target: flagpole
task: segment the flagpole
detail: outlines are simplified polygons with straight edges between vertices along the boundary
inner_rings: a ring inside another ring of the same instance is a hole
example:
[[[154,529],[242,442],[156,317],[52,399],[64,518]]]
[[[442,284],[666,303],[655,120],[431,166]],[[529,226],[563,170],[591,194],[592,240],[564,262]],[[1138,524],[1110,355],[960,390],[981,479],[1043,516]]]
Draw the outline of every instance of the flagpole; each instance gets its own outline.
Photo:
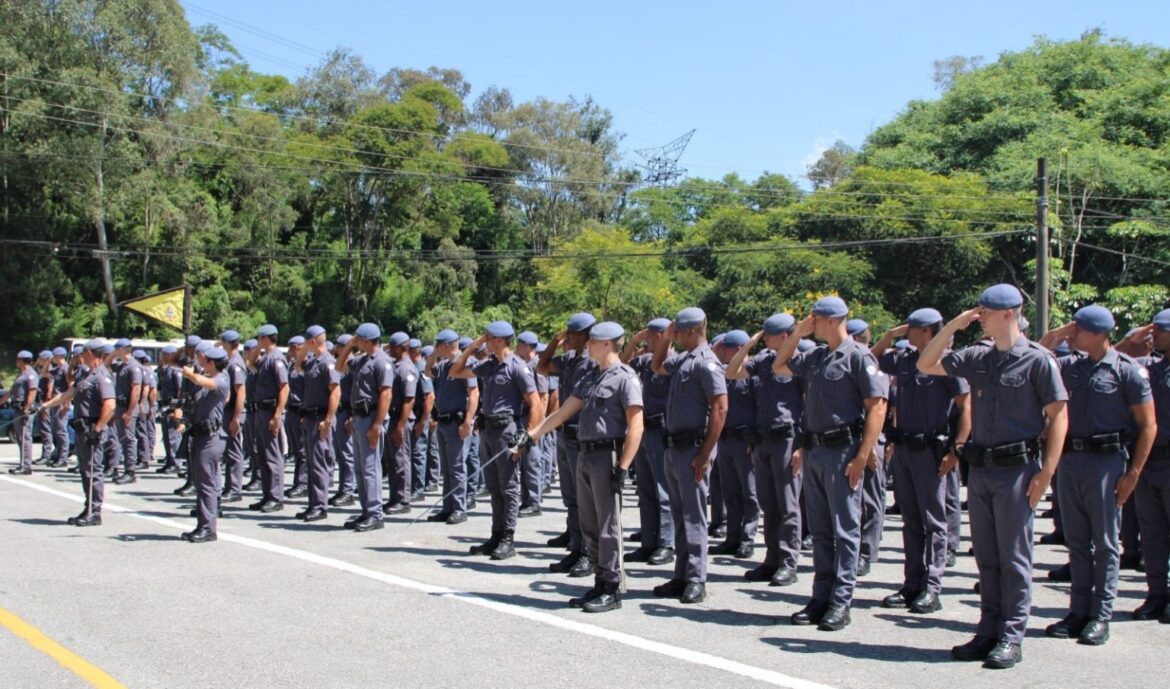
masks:
[[[192,314],[192,289],[190,284],[184,284],[184,303],[183,320],[184,342],[190,333]]]

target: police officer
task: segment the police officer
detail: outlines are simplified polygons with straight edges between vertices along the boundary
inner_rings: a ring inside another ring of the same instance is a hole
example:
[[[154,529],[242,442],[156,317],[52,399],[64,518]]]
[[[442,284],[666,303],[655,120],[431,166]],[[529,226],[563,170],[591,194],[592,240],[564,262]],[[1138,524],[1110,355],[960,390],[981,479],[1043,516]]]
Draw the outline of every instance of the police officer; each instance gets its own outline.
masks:
[[[566,514],[569,554],[559,562],[550,564],[550,571],[560,573],[567,572],[570,577],[585,577],[593,572],[593,564],[584,552],[579,523],[576,484],[576,465],[578,453],[576,417],[571,417],[564,422],[558,435],[558,465],[563,503],[566,508]],[[555,336],[539,360],[536,371],[540,374],[559,377],[558,401],[561,406],[572,393],[578,380],[595,365],[585,353],[590,328],[598,321],[589,312],[580,312],[570,317],[565,330]],[[560,541],[554,538],[548,544],[555,547]],[[557,349],[565,350],[557,356]]]
[[[141,367],[132,356],[130,339],[122,338],[114,344],[114,355],[121,361],[115,368],[116,397],[117,405],[114,428],[116,453],[115,464],[121,456],[123,472],[113,481],[118,485],[136,482],[137,446],[136,430],[139,405],[143,383],[143,372]]]
[[[541,442],[533,443],[521,459],[522,493],[519,515],[521,518],[541,515],[544,456],[544,445],[542,437]],[[540,343],[537,335],[530,331],[523,331],[517,337],[516,355],[532,369],[541,405],[538,417],[544,419],[549,391],[547,376],[538,372],[537,368],[538,360],[536,348]]]
[[[73,387],[63,395],[50,402],[48,406],[63,416],[67,413],[69,403],[74,402],[74,417],[72,422],[78,449],[79,468],[86,500],[84,509],[79,515],[68,520],[71,525],[85,527],[102,525],[101,510],[104,500],[104,483],[100,460],[100,443],[115,412],[115,390],[112,376],[102,363],[103,341],[94,339],[86,343],[80,356],[83,365],[88,369],[83,377],[75,378]]]
[[[53,450],[46,463],[46,467],[62,467],[66,465],[70,447],[68,428],[66,418],[57,413],[47,411],[45,420],[51,430]],[[52,362],[48,370],[48,374],[52,379],[52,396],[44,400],[47,402],[67,392],[71,386],[71,373],[66,359],[67,351],[61,347],[57,347],[52,352]]]
[[[984,290],[977,307],[958,315],[936,335],[918,357],[920,373],[967,378],[972,394],[972,433],[960,454],[969,465],[968,498],[971,531],[980,578],[981,615],[974,639],[951,650],[953,658],[964,661],[983,660],[986,668],[1010,668],[1022,659],[1021,645],[1027,625],[1031,595],[1034,509],[1047,489],[1060,458],[1067,430],[1067,396],[1056,361],[1044,348],[1021,335],[1019,320],[1023,299],[1017,287],[999,284]],[[945,351],[954,335],[978,320],[989,339],[957,351]],[[1042,465],[1038,440],[1047,427]]]
[[[333,432],[336,410],[340,400],[340,374],[336,369],[334,356],[326,350],[326,331],[322,326],[314,325],[305,330],[305,343],[296,360],[296,367],[302,371],[305,386],[303,404],[300,415],[306,455],[308,494],[308,509],[295,515],[306,522],[314,522],[327,518],[326,506],[333,473]]]
[[[361,514],[344,522],[346,528],[360,533],[383,528],[382,490],[382,460],[394,382],[394,364],[380,345],[381,332],[377,325],[363,322],[357,329],[351,343],[361,355],[350,357],[346,364],[346,370],[352,371],[351,415],[347,425],[354,443],[354,465],[357,493],[362,510]]]
[[[655,373],[671,377],[665,421],[665,463],[668,491],[673,520],[676,557],[673,577],[666,583],[655,587],[653,593],[660,597],[677,597],[685,604],[698,603],[705,599],[708,536],[706,515],[707,483],[717,443],[724,425],[728,404],[724,369],[706,342],[707,323],[705,313],[696,307],[682,309],[655,346],[651,367]],[[671,355],[671,341],[682,351]]]
[[[53,386],[54,382],[49,370],[52,365],[52,351],[44,350],[39,353],[35,368],[38,378],[38,398],[39,406],[54,396],[55,392]],[[36,416],[40,422],[40,430],[41,452],[39,458],[31,462],[35,465],[46,464],[55,452],[54,438],[48,419],[51,414],[42,408],[37,411]]]
[[[294,364],[305,344],[305,337],[296,334],[287,342],[288,397],[283,425],[287,446],[287,456],[294,458],[293,486],[283,493],[286,498],[293,499],[304,497],[308,490],[305,438],[301,421],[301,410],[303,406],[305,385],[304,372],[296,368]]]
[[[400,331],[392,334],[389,339],[390,358],[395,362],[394,385],[389,415],[390,429],[390,441],[383,449],[383,471],[389,478],[389,498],[384,511],[389,514],[403,514],[411,512],[412,472],[412,448],[410,424],[413,416],[413,401],[417,394],[419,377],[417,368],[408,355],[409,334]]]
[[[484,424],[482,449],[487,458],[482,468],[491,499],[492,511],[492,534],[487,542],[471,548],[471,554],[489,555],[494,560],[508,559],[515,554],[513,543],[520,502],[519,454],[506,452],[514,445],[519,431],[536,426],[539,420],[540,403],[532,370],[513,353],[511,347],[515,332],[511,324],[505,321],[496,321],[488,325],[483,334],[455,359],[448,373],[451,378],[468,379],[479,375],[482,380],[482,400]],[[470,352],[485,343],[492,356],[486,359],[472,363]],[[528,411],[527,423],[520,417],[526,404]]]
[[[473,426],[472,436],[469,442],[467,454],[467,510],[473,509],[476,505],[476,498],[486,495],[480,461],[481,440],[482,436],[480,429],[482,422],[482,405],[480,405],[472,422]],[[458,341],[458,351],[467,351],[474,339],[466,336],[461,336]],[[481,351],[474,352],[473,356],[478,360],[486,358],[486,345]],[[478,390],[482,390],[481,380],[476,376]],[[453,354],[457,357],[458,353]]]
[[[244,439],[245,454],[248,460],[248,468],[245,472],[249,477],[249,482],[240,489],[245,492],[257,491],[261,486],[263,453],[259,444],[259,407],[256,397],[256,382],[258,370],[257,366],[262,352],[255,337],[244,341],[242,357],[246,366],[245,390]]]
[[[1139,355],[1149,347],[1144,341],[1151,340],[1153,352],[1141,359],[1147,368],[1156,413],[1156,436],[1146,464],[1141,468],[1140,477],[1134,495],[1144,554],[1147,597],[1131,614],[1135,620],[1157,620],[1170,625],[1170,610],[1167,605],[1170,562],[1170,308],[1157,313],[1151,323],[1132,332],[1119,347]]]
[[[903,585],[899,590],[883,599],[882,606],[889,608],[907,608],[913,613],[928,614],[940,610],[941,578],[947,566],[948,546],[948,526],[947,501],[949,478],[955,471],[959,459],[952,448],[966,444],[970,431],[969,387],[964,379],[922,374],[917,369],[919,354],[942,327],[943,317],[936,309],[922,308],[911,313],[904,324],[886,332],[872,350],[884,372],[890,375],[897,388],[895,422],[886,439],[894,448],[893,466],[895,495],[902,517],[902,533],[905,559]],[[890,347],[892,340],[906,335],[914,349],[901,352]]]
[[[728,365],[726,375],[729,380],[745,380],[753,377],[757,380],[756,405],[754,421],[757,438],[752,454],[760,503],[764,513],[765,559],[759,566],[744,573],[748,581],[767,581],[773,586],[788,586],[798,581],[797,568],[801,549],[802,523],[800,501],[802,478],[800,459],[804,408],[802,379],[775,372],[772,367],[778,351],[795,330],[795,318],[788,313],[777,313],[765,319],[762,330],[741,346]],[[753,357],[750,352],[763,339],[766,349]]]
[[[248,509],[267,513],[283,510],[284,457],[280,447],[280,431],[286,404],[289,397],[289,383],[288,366],[284,357],[277,347],[278,328],[267,323],[259,328],[257,336],[258,346],[262,353],[257,363],[256,384],[257,420],[257,450],[260,456],[260,465],[263,496],[261,500],[250,505]]]
[[[145,351],[140,349],[135,349],[132,355],[142,372],[142,381],[141,392],[133,431],[135,440],[133,448],[133,453],[136,470],[144,470],[149,468],[149,463],[153,456],[153,438],[150,428],[154,423],[153,409],[157,399],[157,381],[151,368],[149,358]]]
[[[29,351],[23,350],[17,353],[16,362],[18,374],[10,390],[0,399],[0,403],[12,401],[16,413],[15,430],[20,454],[18,466],[10,469],[8,473],[18,475],[31,475],[33,428],[39,382],[39,377],[33,365],[33,354]]]
[[[416,338],[409,338],[407,345],[407,357],[415,366],[417,378],[416,392],[413,403],[412,415],[413,421],[409,439],[412,455],[411,486],[411,501],[422,500],[426,490],[432,487],[433,477],[428,475],[428,445],[430,437],[429,431],[434,400],[434,388],[433,381],[421,357],[422,342]]]
[[[794,374],[806,379],[805,431],[802,461],[807,517],[813,540],[814,581],[811,601],[790,617],[793,625],[817,624],[820,631],[838,631],[851,624],[850,609],[856,581],[861,543],[861,485],[867,465],[872,468],[877,462],[875,447],[885,419],[888,378],[878,370],[877,362],[867,347],[848,336],[846,327],[847,305],[839,297],[825,297],[815,302],[810,315],[796,325],[796,338],[813,335],[826,343],[804,353],[797,353],[798,339],[786,339],[772,364],[775,374]]]
[[[435,347],[427,365],[433,376],[435,387],[434,417],[437,428],[438,447],[440,451],[444,501],[440,511],[427,517],[428,521],[458,524],[466,521],[468,498],[467,452],[473,439],[473,425],[479,403],[479,391],[477,378],[452,378],[447,374],[460,353],[458,333],[445,328],[436,335]]]
[[[1116,325],[1111,311],[1097,304],[1078,309],[1072,322],[1045,335],[1040,343],[1051,350],[1061,341],[1068,342],[1073,352],[1059,359],[1062,380],[1069,394],[1068,409],[1069,433],[1065,440],[1057,492],[1070,559],[1070,612],[1064,619],[1047,627],[1046,635],[1056,638],[1075,638],[1084,645],[1102,645],[1107,641],[1118,584],[1120,508],[1132,494],[1145,465],[1156,434],[1154,405],[1146,368],[1110,345],[1110,334]],[[1131,425],[1139,428],[1131,467],[1127,467],[1126,432]]]
[[[578,502],[581,528],[590,560],[596,563],[594,586],[584,596],[570,600],[571,605],[596,613],[621,608],[622,564],[621,496],[628,473],[639,447],[643,423],[641,385],[636,373],[619,359],[624,330],[617,323],[603,322],[591,327],[587,354],[597,365],[586,372],[577,382],[574,391],[557,413],[529,431],[532,441],[539,441],[543,434],[569,418],[578,417],[580,454],[577,465]]]
[[[338,467],[338,492],[329,499],[329,505],[337,507],[353,505],[355,501],[356,479],[354,468],[353,440],[351,434],[346,431],[346,425],[351,416],[351,399],[353,380],[353,372],[346,364],[354,354],[353,336],[347,333],[338,336],[334,349],[335,367],[341,374],[339,386],[340,390],[339,403],[334,419],[333,439],[334,443],[334,459]]]
[[[228,356],[228,360],[225,371],[230,383],[230,393],[224,412],[223,425],[227,435],[223,457],[224,475],[222,494],[222,503],[232,503],[242,500],[243,474],[245,466],[244,435],[243,429],[247,422],[246,401],[247,366],[239,352],[241,336],[236,330],[227,330],[220,335],[221,346]]]
[[[670,383],[670,376],[656,374],[651,367],[654,349],[670,324],[670,319],[657,318],[650,321],[646,328],[631,337],[623,353],[622,357],[638,375],[642,386],[643,407],[643,431],[640,449],[635,458],[635,467],[638,478],[637,489],[641,528],[640,547],[625,557],[627,562],[646,562],[652,565],[668,564],[674,560],[674,525],[667,486],[664,440],[665,414]],[[636,354],[637,348],[644,344],[647,351]]]
[[[858,577],[868,576],[872,562],[877,560],[884,523],[886,507],[886,463],[885,441],[884,434],[879,436],[875,451],[877,455],[877,461],[867,465],[862,484],[861,543],[858,564]],[[846,321],[846,332],[855,342],[869,348],[871,340],[870,326],[865,320],[857,318]]]
[[[757,410],[757,393],[758,379],[752,376],[727,381],[728,397],[728,413],[717,448],[717,455],[714,470],[720,474],[728,527],[727,539],[710,549],[711,554],[732,555],[741,559],[750,559],[754,553],[754,542],[759,516],[756,475],[752,467],[751,446],[758,443],[755,425]],[[714,350],[718,358],[725,366],[750,339],[746,331],[735,329],[727,332]]]
[[[160,474],[179,471],[177,455],[182,436],[178,429],[181,399],[182,374],[181,369],[177,364],[178,348],[172,345],[162,347],[159,361],[158,380],[158,397],[160,410],[164,456],[163,464],[156,472]]]
[[[220,496],[220,462],[224,455],[227,440],[223,425],[226,404],[231,394],[231,381],[226,372],[229,362],[229,355],[223,348],[209,347],[202,353],[202,374],[196,372],[193,366],[183,367],[182,372],[183,378],[195,386],[191,416],[188,420],[189,448],[189,471],[197,491],[196,517],[198,523],[193,531],[183,533],[181,537],[191,543],[211,542],[217,540],[217,520]]]

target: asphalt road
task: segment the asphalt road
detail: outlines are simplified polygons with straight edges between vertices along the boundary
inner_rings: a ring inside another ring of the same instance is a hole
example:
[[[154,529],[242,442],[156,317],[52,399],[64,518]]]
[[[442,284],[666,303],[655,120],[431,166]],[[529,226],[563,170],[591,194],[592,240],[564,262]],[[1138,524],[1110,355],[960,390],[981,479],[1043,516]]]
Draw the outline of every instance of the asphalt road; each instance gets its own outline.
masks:
[[[328,521],[305,525],[291,517],[304,501],[293,501],[281,514],[261,515],[230,505],[216,544],[191,545],[177,538],[194,523],[186,514],[192,500],[170,495],[179,480],[147,473],[133,486],[108,486],[103,527],[79,530],[64,523],[81,508],[80,483],[74,474],[45,469],[29,477],[0,477],[0,607],[131,689],[291,688],[528,686],[603,687],[833,687],[863,689],[1022,687],[1166,687],[1170,625],[1130,622],[1126,613],[1145,597],[1141,574],[1124,571],[1112,641],[1098,649],[1043,637],[1043,627],[1064,615],[1068,586],[1050,584],[1044,573],[1065,559],[1063,548],[1038,546],[1034,609],[1021,666],[1003,673],[949,660],[949,648],[971,636],[978,611],[973,558],[963,556],[944,580],[944,610],[926,617],[880,608],[879,599],[898,588],[901,571],[898,517],[887,520],[881,559],[856,590],[852,626],[837,634],[788,625],[787,616],[805,603],[812,585],[808,560],[802,562],[800,583],[781,589],[745,582],[741,575],[752,563],[713,556],[706,602],[695,607],[653,597],[649,589],[669,577],[670,567],[630,566],[628,594],[620,611],[593,616],[568,608],[566,601],[592,582],[549,573],[546,566],[564,554],[542,545],[564,525],[558,493],[547,496],[544,516],[520,521],[517,558],[499,563],[465,553],[490,530],[486,506],[461,526],[410,522],[417,513],[389,519],[385,530],[356,535],[340,528],[353,509],[332,510]],[[0,688],[98,687],[5,628],[0,627]],[[0,444],[0,469],[7,470],[17,456],[11,444]],[[631,493],[624,516],[627,532],[639,527]],[[1049,531],[1050,522],[1038,520],[1038,533]]]

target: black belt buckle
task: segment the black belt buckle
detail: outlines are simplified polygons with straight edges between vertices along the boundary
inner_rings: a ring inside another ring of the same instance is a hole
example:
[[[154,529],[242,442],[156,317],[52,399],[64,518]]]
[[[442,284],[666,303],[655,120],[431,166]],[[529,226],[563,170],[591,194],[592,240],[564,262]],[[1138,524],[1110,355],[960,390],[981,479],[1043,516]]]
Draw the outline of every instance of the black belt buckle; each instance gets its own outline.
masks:
[[[924,451],[930,448],[931,435],[923,434],[911,434],[901,433],[899,443],[914,451]]]
[[[357,416],[363,418],[369,417],[373,410],[372,405],[368,402],[358,402],[356,403],[351,403],[352,413]]]
[[[514,418],[510,415],[492,415],[484,417],[487,426],[494,429],[505,428],[513,422]]]
[[[587,441],[581,441],[581,447],[584,451],[609,450],[614,450],[619,451],[623,448],[624,439],[620,438],[610,438],[606,439]]]
[[[665,418],[663,413],[660,413],[644,417],[644,428],[650,430],[657,430],[663,428],[665,424]]]
[[[561,427],[561,431],[568,440],[576,441],[578,438],[578,425],[574,423],[575,424],[565,424]]]
[[[275,411],[277,404],[277,399],[268,399],[266,400],[261,400],[257,403],[260,409],[271,411]]]
[[[769,426],[766,431],[766,435],[769,439],[776,440],[785,440],[794,437],[795,426],[791,423],[786,423]]]

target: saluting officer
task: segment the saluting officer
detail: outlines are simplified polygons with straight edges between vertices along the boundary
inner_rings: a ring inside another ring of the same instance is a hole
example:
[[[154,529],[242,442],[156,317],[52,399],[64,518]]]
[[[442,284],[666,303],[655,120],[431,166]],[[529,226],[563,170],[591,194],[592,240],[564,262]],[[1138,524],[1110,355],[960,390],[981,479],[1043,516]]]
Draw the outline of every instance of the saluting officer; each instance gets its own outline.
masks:
[[[345,521],[345,528],[360,532],[383,529],[382,488],[382,459],[394,381],[394,365],[380,345],[381,331],[375,323],[363,323],[356,330],[352,343],[361,355],[351,356],[345,368],[353,372],[351,399],[351,416],[347,424],[354,443],[354,465],[361,515]]]
[[[681,603],[698,603],[705,599],[708,538],[706,508],[709,474],[717,442],[724,425],[728,404],[724,370],[706,340],[707,322],[705,313],[696,306],[680,311],[655,348],[651,366],[655,373],[671,377],[666,414],[665,463],[669,496],[674,524],[676,559],[672,580],[653,588],[658,597],[678,597]],[[671,341],[679,347],[681,353],[670,355]]]
[[[48,459],[46,466],[51,467],[66,466],[70,448],[67,420],[58,413],[47,413],[47,419],[53,438],[53,452]],[[48,373],[53,378],[52,388],[54,397],[62,395],[71,388],[72,382],[69,367],[66,361],[67,351],[62,347],[57,347],[52,351],[53,359]]]
[[[136,424],[143,382],[142,368],[132,356],[130,339],[122,338],[114,344],[114,355],[121,360],[116,369],[116,397],[117,405],[114,430],[115,448],[115,466],[119,456],[122,460],[123,472],[113,481],[117,484],[127,484],[136,482],[137,449]]]
[[[38,399],[42,405],[46,401],[54,396],[54,381],[49,371],[52,364],[52,352],[48,350],[42,350],[39,354],[35,367],[38,378],[37,384],[38,392]],[[43,410],[43,406],[36,412],[36,416],[40,421],[41,450],[40,458],[32,461],[32,464],[47,464],[55,451],[54,438],[48,418],[52,415]]]
[[[183,434],[178,430],[180,423],[179,417],[180,413],[182,376],[181,369],[177,364],[178,348],[173,345],[166,345],[161,349],[158,379],[158,391],[164,451],[164,463],[156,472],[162,474],[173,471],[177,473],[180,470],[177,455]]]
[[[789,313],[777,313],[765,319],[762,330],[741,346],[728,365],[726,375],[729,380],[743,380],[754,376],[757,381],[755,427],[758,437],[752,455],[760,504],[764,513],[765,559],[759,566],[743,573],[748,581],[768,581],[771,586],[788,586],[796,582],[802,537],[801,496],[802,474],[800,463],[804,407],[802,379],[775,372],[772,367],[778,351],[794,333],[796,321]],[[763,339],[766,349],[752,358],[751,350]]]
[[[642,428],[642,408],[641,385],[635,372],[620,361],[620,349],[624,331],[618,323],[604,322],[591,327],[588,355],[597,365],[579,379],[573,392],[556,414],[530,430],[531,439],[538,442],[543,434],[578,414],[580,455],[577,466],[578,503],[581,527],[590,559],[597,564],[594,586],[583,597],[571,599],[570,604],[594,613],[621,608],[622,566],[621,496],[629,469],[638,450]]]
[[[197,522],[196,529],[182,534],[182,538],[192,543],[216,541],[220,493],[220,462],[223,457],[227,438],[223,426],[225,407],[231,393],[231,382],[226,370],[229,360],[228,352],[218,347],[209,347],[202,353],[203,374],[197,373],[192,366],[183,367],[182,376],[196,387],[193,397],[192,413],[188,421],[189,451],[189,471],[197,492],[196,516]]]
[[[491,499],[492,511],[492,534],[487,542],[471,548],[471,554],[489,555],[494,560],[508,559],[515,554],[513,543],[520,502],[520,487],[518,465],[519,453],[509,457],[503,456],[516,440],[518,431],[537,425],[540,407],[532,370],[512,352],[511,345],[515,333],[511,323],[496,321],[488,325],[483,334],[455,359],[448,374],[451,378],[466,379],[479,375],[482,380],[482,401],[484,421],[483,450],[488,459],[482,468]],[[470,353],[482,344],[486,344],[492,356],[480,361],[471,362]],[[525,403],[528,409],[527,423],[520,419]]]
[[[959,463],[954,448],[965,444],[970,433],[970,411],[969,386],[963,378],[927,375],[918,371],[919,354],[942,327],[943,317],[936,309],[922,308],[911,313],[904,324],[888,331],[872,350],[884,372],[891,376],[897,387],[895,422],[886,440],[894,447],[893,467],[895,496],[902,516],[902,532],[905,562],[903,584],[900,590],[883,599],[882,606],[889,608],[907,608],[913,613],[928,614],[940,609],[941,579],[947,566],[948,548],[948,513],[946,505],[949,479]],[[906,335],[915,349],[901,352],[890,347],[892,340]]]
[[[479,391],[477,378],[451,378],[448,374],[460,351],[458,345],[459,336],[454,330],[445,329],[436,334],[434,350],[426,363],[434,378],[435,390],[434,420],[437,426],[437,436],[441,462],[444,501],[440,512],[427,517],[428,521],[443,521],[452,525],[466,522],[468,498],[467,454],[472,440],[473,425],[479,403]]]
[[[710,549],[711,554],[733,555],[741,559],[750,559],[754,553],[754,542],[760,511],[757,493],[757,479],[752,464],[752,446],[757,444],[756,420],[758,379],[752,375],[741,379],[727,379],[729,405],[727,417],[717,448],[717,458],[713,469],[720,474],[728,527],[726,540]],[[720,361],[726,365],[750,339],[745,330],[733,329],[724,334],[722,341],[714,350]]]
[[[241,336],[236,330],[227,330],[220,335],[223,350],[229,355],[224,373],[229,377],[230,393],[224,411],[223,425],[226,432],[226,440],[223,458],[224,468],[224,476],[222,494],[222,503],[240,502],[243,485],[243,476],[245,461],[244,441],[245,437],[244,428],[247,422],[246,404],[247,400],[247,365],[238,351]]]
[[[305,438],[301,422],[301,411],[303,406],[305,386],[304,373],[293,365],[305,345],[305,338],[299,334],[288,339],[286,365],[288,376],[288,397],[285,410],[284,427],[288,453],[294,460],[293,485],[283,493],[286,498],[293,499],[304,497],[308,490]]]
[[[333,475],[333,430],[336,410],[340,400],[340,374],[336,369],[334,356],[326,350],[326,331],[322,326],[314,325],[306,329],[304,351],[298,354],[297,367],[303,371],[305,386],[303,405],[300,416],[302,425],[301,432],[305,442],[308,489],[308,509],[295,515],[306,522],[314,522],[327,518],[326,504]]]
[[[1069,394],[1068,415],[1069,433],[1065,440],[1057,492],[1070,561],[1070,612],[1064,619],[1045,628],[1048,637],[1073,638],[1085,645],[1103,645],[1107,640],[1117,591],[1120,560],[1119,532],[1122,506],[1132,494],[1145,465],[1156,434],[1154,405],[1146,368],[1111,346],[1110,334],[1116,325],[1111,311],[1097,304],[1078,309],[1072,322],[1045,335],[1040,344],[1053,350],[1060,341],[1068,342],[1073,353],[1059,359],[1061,377]],[[1129,458],[1125,438],[1130,426],[1138,429],[1133,456]]]
[[[245,452],[248,459],[250,480],[240,489],[245,492],[255,491],[261,488],[262,464],[264,460],[264,454],[259,442],[259,406],[256,396],[256,384],[259,360],[263,353],[256,338],[250,338],[243,343],[243,357],[246,367],[245,390],[244,443]]]
[[[1021,292],[1012,285],[997,285],[984,290],[977,307],[960,314],[940,331],[918,357],[918,370],[928,375],[948,375],[967,379],[972,393],[972,433],[961,454],[969,465],[968,500],[971,532],[980,579],[981,615],[974,639],[951,650],[954,659],[964,661],[983,660],[986,668],[1011,668],[1023,658],[1021,649],[1031,605],[1034,510],[1047,489],[1060,459],[1068,426],[1067,395],[1056,360],[1041,346],[1025,338],[1020,331]],[[991,338],[958,351],[946,352],[953,335],[979,321],[986,337]],[[1041,465],[1040,436],[1046,432]]]
[[[286,404],[289,397],[289,383],[288,366],[283,355],[277,347],[278,328],[267,323],[258,329],[257,340],[262,353],[257,363],[256,386],[257,418],[257,450],[260,455],[260,463],[263,499],[250,505],[248,509],[267,513],[283,510],[284,458],[280,445],[280,433]]]
[[[32,474],[32,432],[39,377],[32,364],[34,355],[29,351],[23,350],[17,353],[16,362],[18,374],[10,390],[1,398],[0,402],[13,401],[16,413],[15,430],[20,454],[18,466],[9,470],[9,474],[24,475]]]
[[[417,368],[408,355],[409,334],[400,331],[392,334],[389,340],[390,358],[395,362],[394,385],[389,415],[390,425],[390,441],[383,450],[383,472],[389,477],[389,498],[384,512],[390,514],[402,514],[411,512],[412,472],[412,448],[410,422],[413,416],[413,401],[417,394],[419,377]]]
[[[353,335],[346,333],[338,336],[333,353],[335,357],[335,369],[341,373],[339,403],[335,417],[333,433],[334,449],[334,458],[338,468],[338,492],[329,499],[329,505],[338,507],[351,505],[355,503],[356,479],[354,467],[354,448],[352,436],[346,429],[346,425],[351,416],[351,401],[353,378],[353,372],[347,364],[351,357],[360,356],[354,353]]]
[[[521,461],[522,491],[521,507],[518,515],[523,518],[541,515],[542,490],[544,458],[544,442],[530,444]],[[549,391],[548,377],[537,370],[538,358],[535,350],[540,343],[536,334],[530,331],[523,331],[517,337],[516,355],[530,367],[533,371],[541,406],[538,416],[544,419]]]

